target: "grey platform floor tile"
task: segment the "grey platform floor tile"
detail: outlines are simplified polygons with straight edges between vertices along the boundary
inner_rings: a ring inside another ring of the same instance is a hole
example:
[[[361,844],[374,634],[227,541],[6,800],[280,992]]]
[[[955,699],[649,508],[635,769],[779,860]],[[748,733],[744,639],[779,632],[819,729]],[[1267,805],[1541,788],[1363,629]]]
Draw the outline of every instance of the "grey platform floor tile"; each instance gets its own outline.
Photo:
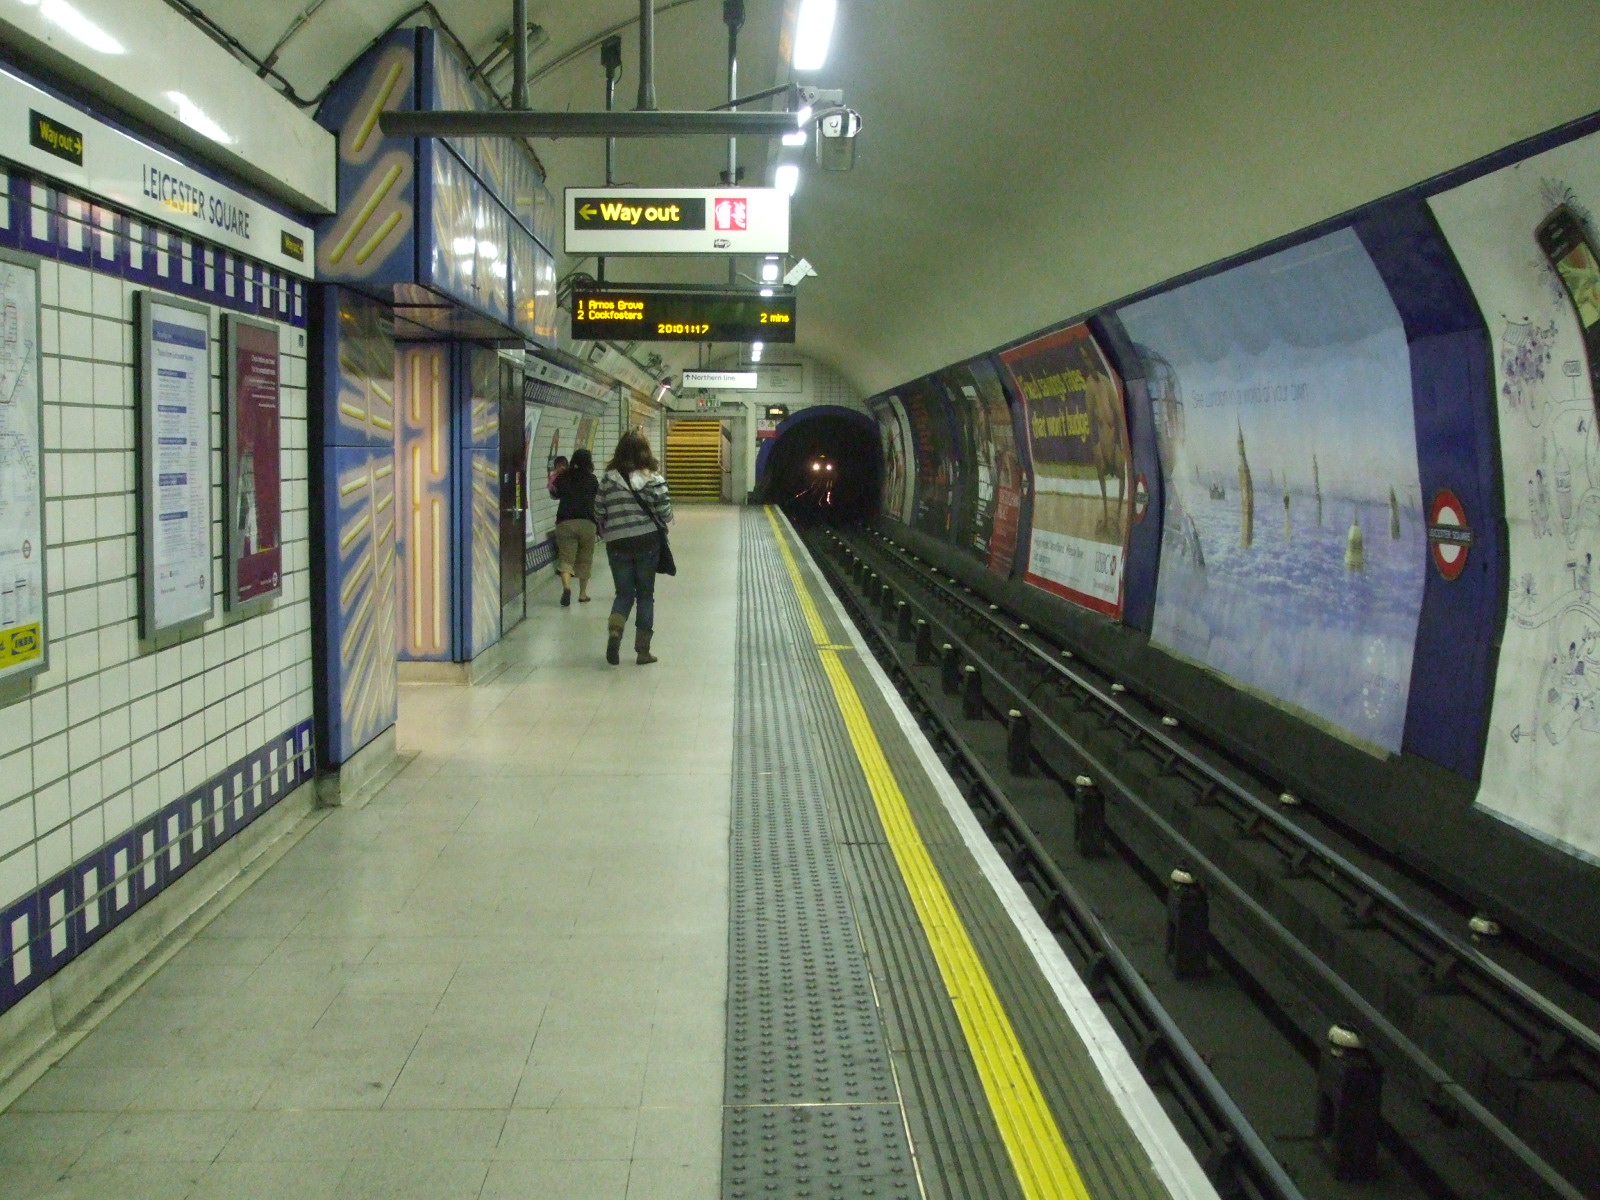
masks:
[[[352,1160],[334,1192],[335,1200],[478,1200],[490,1167],[489,1161],[432,1161],[401,1157],[391,1159],[359,1158]]]
[[[313,1111],[257,1112],[246,1115],[220,1155],[225,1161],[272,1161],[285,1158],[322,1160],[396,1156],[419,1160],[484,1160],[490,1156],[499,1139],[506,1115],[497,1111],[445,1111],[418,1112],[378,1110],[374,1111]]]
[[[493,1155],[494,1159],[585,1160],[627,1160],[632,1156],[639,1115],[637,1106],[608,1108],[590,1107],[561,1107],[545,1109],[514,1110],[507,1116],[501,1136]]]
[[[343,1160],[323,1161],[282,1160],[268,1163],[244,1162],[215,1162],[206,1167],[185,1200],[334,1200],[349,1164]]]
[[[76,1165],[105,1163],[179,1161],[204,1162],[213,1160],[239,1127],[244,1114],[233,1112],[124,1112],[116,1116],[85,1149]]]
[[[626,1200],[631,1164],[626,1160],[521,1160],[517,1161],[497,1161],[490,1166],[479,1200],[570,1200]]]
[[[8,1200],[185,1200],[209,1166],[206,1162],[163,1161],[156,1163],[131,1162],[79,1164],[65,1170],[26,1168],[20,1175],[7,1171],[4,1181]]]

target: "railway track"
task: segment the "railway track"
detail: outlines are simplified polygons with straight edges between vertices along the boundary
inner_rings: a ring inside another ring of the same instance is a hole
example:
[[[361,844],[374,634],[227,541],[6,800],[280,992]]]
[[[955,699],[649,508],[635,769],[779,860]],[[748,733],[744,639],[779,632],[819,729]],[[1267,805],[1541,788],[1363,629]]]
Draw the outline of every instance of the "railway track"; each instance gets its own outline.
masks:
[[[1134,963],[1094,908],[1122,905],[1116,889],[1088,897],[1074,881],[1084,876],[1064,814],[1103,804],[1107,832],[1156,898],[1167,899],[1169,871],[1181,866],[1207,897],[1209,950],[1302,1059],[1319,1061],[1330,1024],[1354,1030],[1383,1073],[1383,1146],[1421,1195],[1573,1198],[1600,1193],[1600,1037],[1583,1021],[1440,918],[1406,896],[1270,780],[1254,774],[1052,638],[878,534],[814,530],[805,535],[819,563],[946,756],[985,824],[1186,1125],[1202,1159],[1226,1192],[1255,1197],[1301,1195],[1282,1165],[1283,1145],[1270,1146],[1209,1065],[1174,1013],[1191,1007],[1181,986],[1154,980],[1150,963]]]

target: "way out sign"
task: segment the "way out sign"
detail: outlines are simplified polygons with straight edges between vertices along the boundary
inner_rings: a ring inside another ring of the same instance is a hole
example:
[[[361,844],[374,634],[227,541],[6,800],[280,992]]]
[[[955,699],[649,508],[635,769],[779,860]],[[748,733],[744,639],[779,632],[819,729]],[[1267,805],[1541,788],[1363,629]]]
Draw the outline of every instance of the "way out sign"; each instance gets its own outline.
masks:
[[[786,254],[789,250],[789,195],[777,189],[568,188],[565,193],[565,252],[576,255],[723,254]]]

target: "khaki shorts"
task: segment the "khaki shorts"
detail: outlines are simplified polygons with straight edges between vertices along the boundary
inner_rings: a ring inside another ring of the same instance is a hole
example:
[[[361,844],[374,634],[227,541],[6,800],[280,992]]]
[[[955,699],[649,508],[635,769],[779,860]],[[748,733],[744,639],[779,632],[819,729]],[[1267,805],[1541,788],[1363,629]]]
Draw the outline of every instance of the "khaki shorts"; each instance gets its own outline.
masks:
[[[586,582],[590,579],[597,536],[595,522],[583,519],[573,519],[557,523],[554,530],[558,557],[558,571],[565,573],[574,573],[580,581]]]

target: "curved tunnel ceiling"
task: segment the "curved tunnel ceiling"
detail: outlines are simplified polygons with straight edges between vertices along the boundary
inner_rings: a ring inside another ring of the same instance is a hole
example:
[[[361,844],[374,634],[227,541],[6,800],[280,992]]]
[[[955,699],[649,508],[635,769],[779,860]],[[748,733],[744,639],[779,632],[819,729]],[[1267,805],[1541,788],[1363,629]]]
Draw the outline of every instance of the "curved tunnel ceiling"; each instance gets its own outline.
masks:
[[[1571,67],[1600,51],[1600,7],[1585,0],[1420,0],[1343,4],[1314,0],[1020,0],[1000,6],[969,0],[842,0],[829,64],[803,81],[839,88],[865,119],[855,171],[830,175],[808,164],[795,207],[793,248],[820,272],[800,286],[799,351],[839,368],[865,395],[1300,228],[1600,108],[1600,75]],[[404,0],[198,0],[198,7],[258,54],[266,54],[302,12],[313,10],[278,65],[301,93],[314,93],[389,22],[412,6]],[[603,92],[597,50],[539,76],[561,53],[638,14],[636,0],[529,0],[529,14],[549,35],[532,56],[536,107],[601,108]],[[658,0],[657,82],[661,107],[704,108],[725,99],[725,33],[717,0]],[[725,163],[725,142],[703,139],[621,143],[619,179],[646,185],[713,185]],[[741,44],[741,92],[790,77],[778,53],[783,0],[751,0]],[[436,0],[439,12],[480,58],[507,28],[511,0]],[[603,179],[600,142],[538,142],[554,190]],[[725,279],[723,263],[636,260],[611,270],[612,278]],[[636,41],[628,27],[619,107],[633,107],[637,85]],[[766,183],[768,146],[741,144],[749,183]]]

